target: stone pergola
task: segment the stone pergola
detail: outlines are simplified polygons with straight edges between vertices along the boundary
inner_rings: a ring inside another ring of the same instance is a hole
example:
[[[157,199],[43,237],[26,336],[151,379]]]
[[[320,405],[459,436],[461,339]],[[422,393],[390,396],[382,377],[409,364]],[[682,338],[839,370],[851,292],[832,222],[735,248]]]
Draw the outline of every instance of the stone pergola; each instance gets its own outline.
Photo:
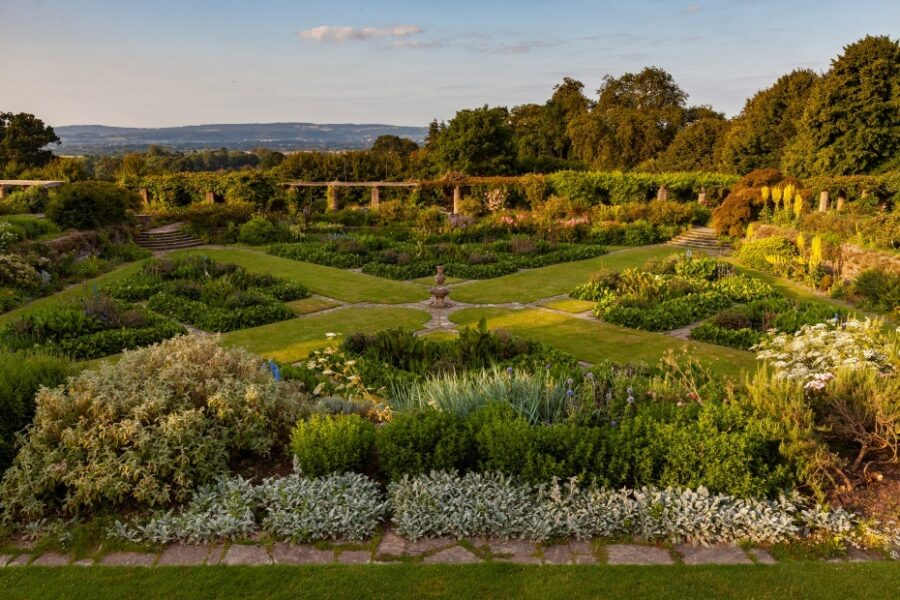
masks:
[[[377,208],[380,202],[380,189],[388,187],[399,187],[416,188],[422,185],[418,182],[388,182],[382,181],[348,182],[339,181],[327,182],[295,181],[289,181],[281,184],[291,189],[300,188],[322,187],[326,188],[328,203],[327,210],[332,211],[337,210],[337,188],[342,188],[357,187],[370,188],[371,196],[371,208]]]
[[[48,189],[58,187],[62,185],[63,181],[41,180],[0,180],[0,199],[5,198],[9,188],[22,187],[36,187],[42,189]]]

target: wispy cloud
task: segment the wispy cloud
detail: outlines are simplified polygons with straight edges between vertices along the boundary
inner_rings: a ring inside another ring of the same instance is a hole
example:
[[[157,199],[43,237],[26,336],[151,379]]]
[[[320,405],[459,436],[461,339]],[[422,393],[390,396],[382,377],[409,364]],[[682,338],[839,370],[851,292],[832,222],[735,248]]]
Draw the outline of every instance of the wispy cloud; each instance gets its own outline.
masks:
[[[320,42],[341,43],[351,41],[358,41],[390,39],[395,42],[423,32],[423,28],[417,25],[404,24],[387,27],[368,27],[360,28],[345,26],[321,26],[301,31],[298,34],[300,38],[307,41]]]
[[[689,4],[686,8],[686,12],[689,13],[696,13],[701,11],[702,10],[702,6],[698,4]]]

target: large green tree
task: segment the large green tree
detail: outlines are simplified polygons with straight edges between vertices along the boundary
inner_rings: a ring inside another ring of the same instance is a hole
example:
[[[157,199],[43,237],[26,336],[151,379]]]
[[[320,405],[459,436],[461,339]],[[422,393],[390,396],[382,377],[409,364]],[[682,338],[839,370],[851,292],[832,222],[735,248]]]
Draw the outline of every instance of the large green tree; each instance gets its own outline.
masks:
[[[720,114],[713,114],[694,121],[678,132],[670,145],[654,160],[647,166],[656,171],[716,171],[721,169],[721,158],[723,141],[730,127],[730,123]]]
[[[812,90],[800,121],[796,138],[786,151],[782,161],[782,170],[796,176],[861,174],[900,168],[900,43],[885,36],[868,36],[844,48],[844,53],[833,61],[830,69]]]
[[[780,167],[784,148],[794,141],[807,100],[819,78],[812,70],[797,70],[781,77],[770,87],[757,93],[747,101],[741,113],[733,120],[722,146],[723,169],[743,175],[755,169]]]
[[[602,169],[630,169],[662,152],[672,141],[684,124],[687,95],[677,84],[669,73],[657,67],[648,67],[637,73],[627,73],[618,78],[607,76],[598,92],[598,99],[591,109],[578,115],[569,123],[568,131],[576,156]]]
[[[13,176],[24,170],[46,165],[52,159],[52,152],[45,148],[52,143],[57,143],[61,142],[51,127],[46,125],[32,114],[1,112],[0,117],[0,171],[9,176]]]
[[[439,134],[434,142],[433,159],[442,172],[456,171],[469,175],[500,175],[514,173],[516,150],[514,139],[514,133],[509,121],[509,111],[504,107],[489,108],[486,104],[483,108],[460,110]]]

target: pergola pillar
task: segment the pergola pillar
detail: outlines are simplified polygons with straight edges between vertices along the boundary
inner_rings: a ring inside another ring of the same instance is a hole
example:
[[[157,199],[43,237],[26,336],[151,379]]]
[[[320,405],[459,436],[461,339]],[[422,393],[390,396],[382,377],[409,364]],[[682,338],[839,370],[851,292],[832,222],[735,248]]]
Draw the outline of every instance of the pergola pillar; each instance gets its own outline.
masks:
[[[335,185],[328,185],[326,189],[326,210],[329,212],[333,212],[338,210],[338,206],[337,189]]]
[[[453,191],[453,215],[459,214],[460,205],[461,201],[461,185],[455,185]]]
[[[819,212],[827,212],[829,205],[829,192],[826,190],[821,190],[819,198],[819,209],[818,207]]]
[[[378,209],[380,202],[380,188],[377,186],[372,186],[370,192],[371,195],[370,206],[371,209]]]
[[[214,204],[215,202],[215,195],[213,191],[206,190],[205,195],[205,203],[210,204]]]
[[[139,194],[142,200],[144,206],[148,206],[150,203],[150,199],[149,192],[147,188],[139,188]]]
[[[842,211],[846,202],[846,197],[841,193],[838,197],[837,199],[836,208],[837,211]]]
[[[705,206],[707,203],[705,187],[701,187],[701,189],[698,195],[698,203],[701,205]]]
[[[0,199],[4,199],[6,197],[7,187],[5,186],[0,185]]]
[[[657,201],[666,201],[668,198],[668,191],[665,185],[660,186],[657,192]]]

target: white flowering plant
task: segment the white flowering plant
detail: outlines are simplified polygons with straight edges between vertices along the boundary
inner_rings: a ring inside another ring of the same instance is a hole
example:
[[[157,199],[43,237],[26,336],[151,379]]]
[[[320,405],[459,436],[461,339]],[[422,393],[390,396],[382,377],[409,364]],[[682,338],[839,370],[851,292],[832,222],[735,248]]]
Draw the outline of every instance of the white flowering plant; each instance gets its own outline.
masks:
[[[881,321],[852,319],[844,322],[836,320],[805,326],[793,334],[770,331],[762,341],[753,347],[757,354],[757,359],[765,362],[775,369],[777,378],[799,381],[812,390],[822,390],[838,369],[872,369],[882,373],[894,372],[897,353],[897,337],[886,333]]]

